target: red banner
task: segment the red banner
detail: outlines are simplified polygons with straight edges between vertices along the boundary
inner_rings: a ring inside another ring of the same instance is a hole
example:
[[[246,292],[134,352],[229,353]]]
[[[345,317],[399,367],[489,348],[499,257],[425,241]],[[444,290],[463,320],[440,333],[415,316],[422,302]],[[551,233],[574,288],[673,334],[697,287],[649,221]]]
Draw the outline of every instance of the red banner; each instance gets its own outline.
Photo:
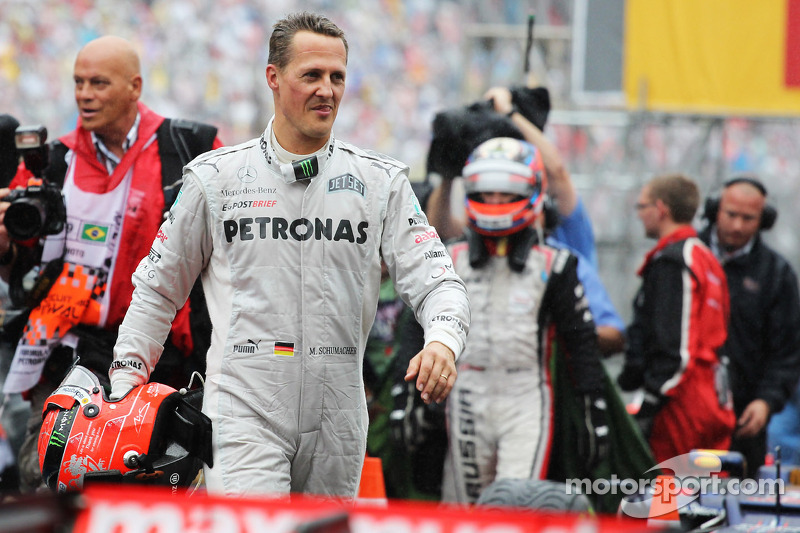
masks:
[[[94,485],[87,488],[84,494],[85,507],[76,519],[74,533],[174,533],[190,531],[194,533],[291,533],[298,531],[321,533],[336,533],[346,531],[353,533],[526,533],[548,529],[561,532],[639,532],[645,529],[643,521],[563,513],[553,514],[521,510],[464,509],[420,502],[393,501],[383,506],[358,504],[346,505],[328,500],[294,497],[287,499],[222,498],[201,494],[188,497],[173,496],[169,489],[142,487],[117,487]]]
[[[800,88],[800,0],[787,0],[786,39],[785,62],[785,83],[787,87],[791,87]]]

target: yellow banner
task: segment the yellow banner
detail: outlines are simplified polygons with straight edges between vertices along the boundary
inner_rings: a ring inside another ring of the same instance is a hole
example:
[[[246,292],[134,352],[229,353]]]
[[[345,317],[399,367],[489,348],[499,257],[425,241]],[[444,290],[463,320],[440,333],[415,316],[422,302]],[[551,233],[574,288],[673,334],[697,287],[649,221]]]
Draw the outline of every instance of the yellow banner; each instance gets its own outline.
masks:
[[[626,8],[623,82],[627,104],[632,109],[643,108],[657,111],[735,114],[792,115],[800,113],[800,88],[787,86],[787,27],[792,26],[787,19],[791,0],[628,0]]]

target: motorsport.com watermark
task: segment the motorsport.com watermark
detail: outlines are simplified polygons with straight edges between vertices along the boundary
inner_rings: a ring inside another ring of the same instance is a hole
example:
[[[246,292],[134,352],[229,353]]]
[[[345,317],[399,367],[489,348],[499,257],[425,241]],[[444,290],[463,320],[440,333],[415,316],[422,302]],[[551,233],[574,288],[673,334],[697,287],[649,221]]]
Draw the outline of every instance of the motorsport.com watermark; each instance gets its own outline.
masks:
[[[742,495],[748,496],[755,495],[773,496],[777,494],[784,494],[784,479],[744,479],[712,477],[700,477],[690,476],[678,478],[672,477],[660,483],[656,478],[650,479],[620,479],[615,474],[607,479],[566,479],[566,494],[601,495],[621,495],[630,496],[648,493],[655,497],[665,492],[675,495],[681,494],[686,495],[712,494],[737,496]]]
[[[655,518],[688,505],[702,495],[737,496],[773,496],[785,494],[784,479],[739,479],[723,473],[725,460],[731,467],[730,458],[723,452],[715,453],[709,450],[695,450],[687,454],[677,456],[657,464],[646,472],[660,472],[667,475],[655,475],[641,479],[621,479],[614,474],[610,478],[588,479],[566,479],[566,494],[600,495],[622,495],[621,512],[636,518]]]

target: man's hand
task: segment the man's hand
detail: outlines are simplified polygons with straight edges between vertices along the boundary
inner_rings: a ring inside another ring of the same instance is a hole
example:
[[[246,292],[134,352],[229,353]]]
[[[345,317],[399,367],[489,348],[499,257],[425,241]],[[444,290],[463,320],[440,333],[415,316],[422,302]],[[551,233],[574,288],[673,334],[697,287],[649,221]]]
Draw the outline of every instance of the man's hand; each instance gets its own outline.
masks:
[[[134,388],[139,385],[134,382],[128,380],[120,379],[121,380],[112,381],[111,391],[109,395],[109,400],[114,401],[118,400],[124,397]]]
[[[507,88],[503,87],[491,87],[484,95],[484,100],[491,100],[495,111],[505,116],[513,110],[512,92]]]
[[[124,371],[126,369],[112,369],[109,373],[111,387],[111,391],[109,395],[110,400],[115,401],[124,397],[134,388],[143,384],[136,376]]]
[[[768,404],[763,399],[756,399],[747,405],[742,414],[737,421],[737,429],[735,435],[737,437],[752,437],[761,432],[768,422],[770,411]]]
[[[578,202],[578,195],[564,161],[554,143],[549,140],[540,129],[521,113],[516,113],[511,116],[512,121],[522,134],[526,141],[534,146],[540,151],[548,179],[548,194],[555,199],[559,213],[563,216],[570,216],[574,211]],[[500,114],[507,115],[515,108],[511,90],[504,87],[492,87],[484,95],[484,99],[492,101],[494,110]]]
[[[427,345],[411,359],[404,378],[407,383],[416,378],[416,389],[421,392],[421,399],[427,404],[444,401],[450,392],[455,382],[457,374],[455,363],[455,353],[443,344],[435,341]]]

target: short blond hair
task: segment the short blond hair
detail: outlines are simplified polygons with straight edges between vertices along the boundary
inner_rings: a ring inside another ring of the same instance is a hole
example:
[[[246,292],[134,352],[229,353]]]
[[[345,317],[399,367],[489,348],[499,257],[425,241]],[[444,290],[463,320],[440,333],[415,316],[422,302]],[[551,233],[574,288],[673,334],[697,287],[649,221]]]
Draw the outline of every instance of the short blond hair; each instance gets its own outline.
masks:
[[[691,223],[697,211],[700,201],[699,190],[696,183],[689,177],[681,173],[671,173],[655,176],[648,184],[651,201],[660,200],[669,208],[673,220],[677,223]]]

